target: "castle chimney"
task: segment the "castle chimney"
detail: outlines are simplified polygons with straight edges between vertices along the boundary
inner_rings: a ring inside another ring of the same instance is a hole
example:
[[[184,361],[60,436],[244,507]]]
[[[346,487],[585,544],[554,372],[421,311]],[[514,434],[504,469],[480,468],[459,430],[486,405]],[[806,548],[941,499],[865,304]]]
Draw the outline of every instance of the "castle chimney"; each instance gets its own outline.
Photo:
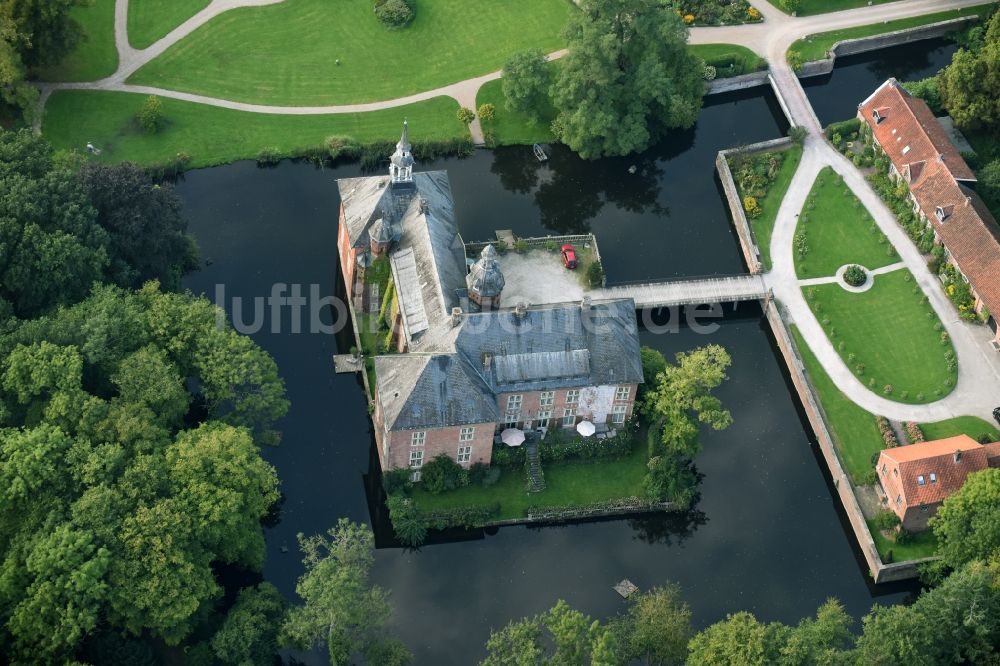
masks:
[[[588,311],[591,306],[591,298],[588,296],[584,296],[581,301],[580,306],[582,311]]]
[[[455,327],[459,326],[461,324],[463,311],[461,307],[453,307],[451,311],[451,316],[452,326]]]
[[[518,302],[515,306],[514,312],[515,316],[519,317],[519,318],[524,316],[526,312],[527,307],[527,303],[523,302]]]

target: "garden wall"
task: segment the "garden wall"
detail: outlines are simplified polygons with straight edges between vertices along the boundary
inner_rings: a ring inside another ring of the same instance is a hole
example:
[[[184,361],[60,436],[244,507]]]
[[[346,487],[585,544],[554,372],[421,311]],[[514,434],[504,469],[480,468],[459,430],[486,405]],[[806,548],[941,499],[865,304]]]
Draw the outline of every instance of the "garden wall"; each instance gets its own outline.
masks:
[[[487,522],[483,526],[506,526],[544,523],[548,524],[561,523],[606,517],[674,511],[679,507],[670,502],[651,502],[634,498],[599,506],[548,510],[542,509],[534,513],[530,513],[525,517]]]
[[[717,153],[716,168],[725,193],[734,226],[736,230],[743,256],[750,273],[755,275],[761,273],[763,268],[757,241],[746,217],[744,209],[728,163],[729,156],[737,152],[746,153],[752,153],[788,149],[792,144],[792,140],[787,137],[751,144],[745,148],[724,150]]]
[[[800,79],[832,73],[837,57],[857,54],[906,43],[940,37],[962,29],[966,24],[978,20],[978,16],[973,15],[943,21],[868,37],[838,41],[831,48],[831,58],[804,63],[797,74]]]
[[[850,524],[875,583],[882,583],[915,578],[918,574],[917,565],[935,558],[928,558],[889,564],[882,562],[856,497],[849,477],[843,468],[827,425],[822,408],[805,373],[804,366],[794,342],[774,301],[769,299],[765,307],[765,314],[770,325],[776,342],[783,357],[805,413],[813,430]]]
[[[709,95],[735,91],[768,84],[768,71],[765,70],[726,78],[717,79],[707,82],[705,86],[705,95]]]

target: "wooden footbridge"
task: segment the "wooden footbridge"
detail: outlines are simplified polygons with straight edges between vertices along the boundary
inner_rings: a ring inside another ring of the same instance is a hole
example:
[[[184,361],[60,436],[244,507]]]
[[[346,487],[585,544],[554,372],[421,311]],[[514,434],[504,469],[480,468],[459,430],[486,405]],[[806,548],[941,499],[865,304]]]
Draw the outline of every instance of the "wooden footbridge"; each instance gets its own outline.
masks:
[[[588,294],[593,301],[633,298],[638,309],[704,304],[765,300],[770,293],[762,275],[739,275],[737,276],[719,276],[691,279],[667,280],[620,284],[593,290]]]

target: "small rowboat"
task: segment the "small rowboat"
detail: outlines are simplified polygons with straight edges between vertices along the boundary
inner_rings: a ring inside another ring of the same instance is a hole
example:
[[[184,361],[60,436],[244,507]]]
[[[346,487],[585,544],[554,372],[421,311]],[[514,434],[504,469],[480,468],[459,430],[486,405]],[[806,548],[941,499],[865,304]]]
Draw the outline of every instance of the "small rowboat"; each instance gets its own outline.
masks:
[[[544,150],[538,143],[533,145],[533,151],[538,161],[542,162],[547,161],[548,157]]]

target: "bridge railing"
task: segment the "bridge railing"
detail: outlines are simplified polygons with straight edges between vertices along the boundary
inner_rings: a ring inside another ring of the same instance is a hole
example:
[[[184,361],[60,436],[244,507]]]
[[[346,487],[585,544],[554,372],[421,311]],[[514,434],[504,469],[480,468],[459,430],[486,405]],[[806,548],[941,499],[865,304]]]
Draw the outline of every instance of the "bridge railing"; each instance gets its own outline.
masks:
[[[612,289],[621,287],[650,286],[691,283],[702,283],[714,281],[730,282],[755,281],[762,279],[759,275],[747,273],[735,275],[709,275],[674,277],[659,279],[648,279],[629,281],[623,281],[609,282],[604,289]]]

